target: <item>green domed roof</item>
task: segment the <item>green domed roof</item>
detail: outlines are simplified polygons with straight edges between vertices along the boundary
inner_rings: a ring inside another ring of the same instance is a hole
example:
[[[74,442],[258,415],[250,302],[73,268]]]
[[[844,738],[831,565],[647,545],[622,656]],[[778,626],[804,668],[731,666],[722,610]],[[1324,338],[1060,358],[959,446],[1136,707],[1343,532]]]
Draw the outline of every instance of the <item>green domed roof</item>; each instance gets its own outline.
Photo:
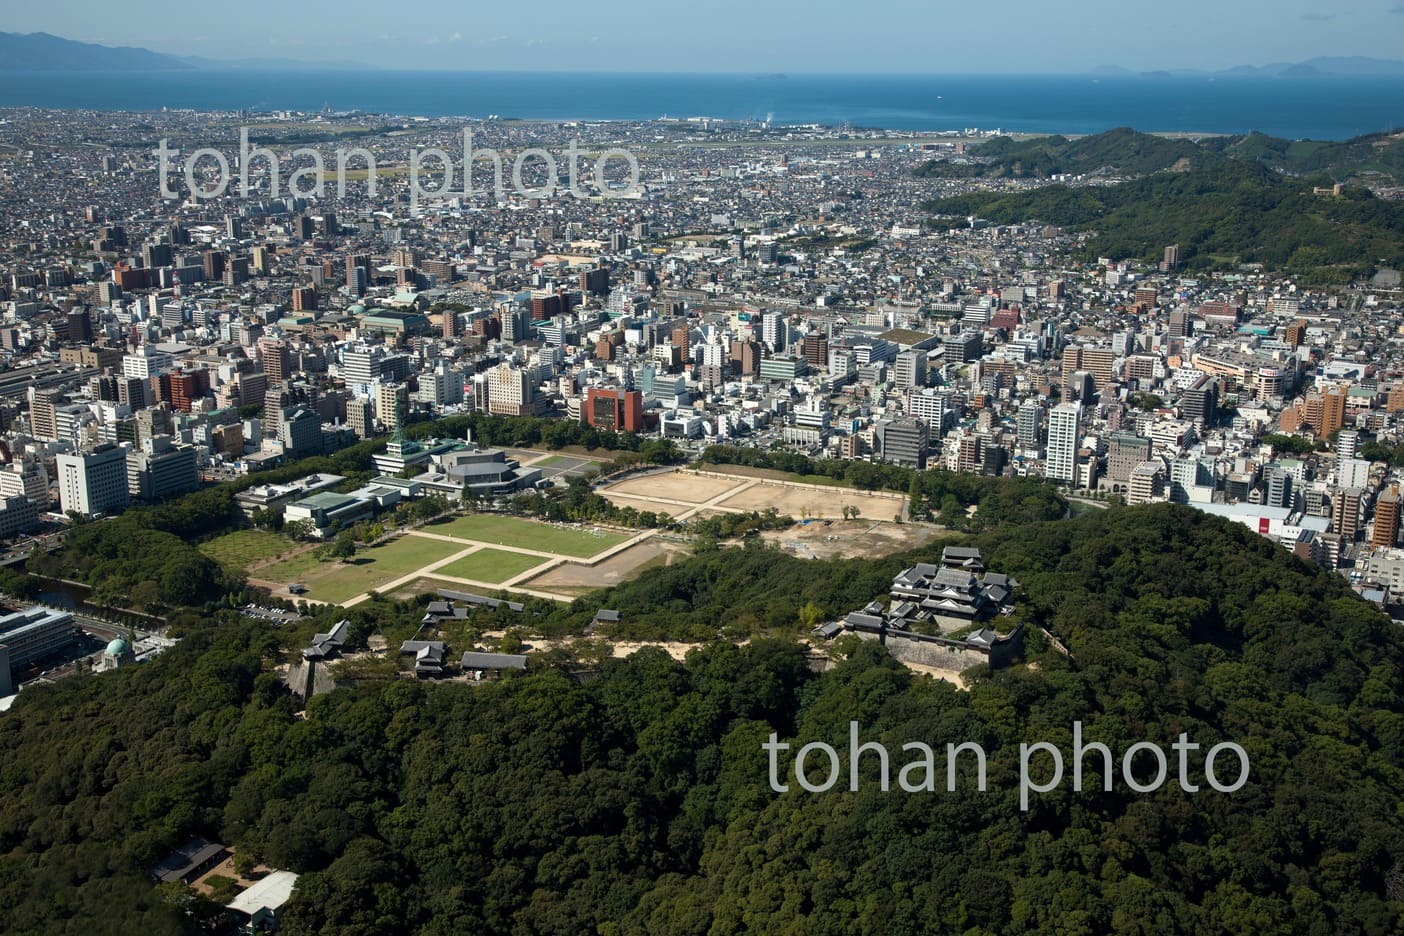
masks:
[[[122,638],[118,637],[109,642],[106,648],[105,652],[113,657],[121,656],[129,652],[128,644]]]

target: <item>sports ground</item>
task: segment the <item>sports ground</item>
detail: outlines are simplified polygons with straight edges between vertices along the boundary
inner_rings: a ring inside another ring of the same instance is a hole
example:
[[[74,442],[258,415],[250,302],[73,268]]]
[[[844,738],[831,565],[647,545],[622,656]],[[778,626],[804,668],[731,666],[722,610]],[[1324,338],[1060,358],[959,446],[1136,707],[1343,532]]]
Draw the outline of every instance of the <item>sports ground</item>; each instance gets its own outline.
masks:
[[[563,563],[604,559],[640,534],[597,527],[559,525],[500,515],[472,514],[433,523],[361,551],[347,561],[319,561],[311,548],[252,570],[249,582],[266,587],[277,596],[350,606],[368,599],[371,592],[391,592],[419,579],[432,580],[441,587],[513,588],[524,580]],[[544,597],[568,599],[569,595],[541,592]],[[233,548],[218,544],[213,551],[234,552]],[[526,593],[539,593],[531,588],[515,588]]]
[[[288,556],[275,535],[243,531],[202,544],[201,550],[232,567],[247,567],[250,583],[268,588],[275,596],[351,606],[369,599],[371,592],[404,596],[435,588],[515,592],[567,602],[595,588],[609,586],[678,560],[689,552],[684,536],[651,530],[636,531],[581,524],[565,525],[481,512],[438,520],[360,552],[348,561],[319,562],[310,546]],[[800,527],[767,535],[787,549],[804,556],[864,554],[912,546],[924,539],[914,525],[893,523],[904,514],[906,499],[900,495],[728,472],[724,468],[714,471],[669,470],[628,478],[600,488],[599,493],[619,505],[666,514],[680,520],[774,508],[797,519],[837,520],[855,509],[863,520],[825,529]]]

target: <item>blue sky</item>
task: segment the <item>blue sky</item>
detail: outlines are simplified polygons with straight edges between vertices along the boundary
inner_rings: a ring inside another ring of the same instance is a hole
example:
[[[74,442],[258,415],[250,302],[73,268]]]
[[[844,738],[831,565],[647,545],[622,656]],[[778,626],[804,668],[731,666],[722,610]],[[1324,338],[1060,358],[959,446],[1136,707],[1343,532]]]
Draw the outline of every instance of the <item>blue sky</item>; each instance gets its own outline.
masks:
[[[1404,47],[1404,0],[1365,0],[1345,8],[1326,0],[1156,0],[990,0],[956,3],[945,0],[712,0],[627,0],[605,4],[539,0],[530,4],[419,0],[359,5],[345,0],[250,1],[188,5],[130,0],[115,4],[93,0],[50,0],[37,4],[12,4],[0,29],[15,32],[44,31],[74,39],[218,58],[268,57],[414,68],[632,71],[851,72],[1081,72],[1106,64],[1138,69],[1215,68],[1341,55],[1399,58]]]

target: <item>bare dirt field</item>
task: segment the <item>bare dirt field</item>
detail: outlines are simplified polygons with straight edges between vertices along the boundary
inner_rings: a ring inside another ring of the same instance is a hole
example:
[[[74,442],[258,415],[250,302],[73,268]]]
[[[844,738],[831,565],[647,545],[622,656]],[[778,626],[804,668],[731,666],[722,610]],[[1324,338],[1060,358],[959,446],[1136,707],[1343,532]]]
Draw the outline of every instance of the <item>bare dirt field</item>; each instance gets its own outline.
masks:
[[[842,518],[845,507],[858,508],[861,516],[873,520],[891,520],[904,511],[905,498],[872,493],[839,486],[798,486],[763,477],[697,475],[690,472],[669,472],[628,479],[601,489],[602,494],[619,504],[643,509],[666,510],[674,516],[687,512],[687,505],[709,505],[725,511],[755,511],[774,507],[783,514],[798,517]]]
[[[640,511],[649,511],[666,514],[674,517],[687,511],[692,508],[682,505],[670,504],[658,501],[619,494],[607,490],[603,492],[603,496],[620,507],[632,507]]]
[[[461,583],[427,576],[423,576],[386,594],[386,596],[395,600],[407,600],[412,599],[422,594],[436,594],[439,589],[448,589],[462,592],[492,594],[499,592],[500,588],[492,587],[481,587],[477,588]]]
[[[660,474],[631,478],[606,487],[605,492],[648,498],[658,498],[694,504],[701,504],[745,483],[751,479],[702,477],[686,472],[672,472]]]
[[[555,567],[528,581],[521,583],[524,587],[565,594],[582,594],[593,589],[614,585],[633,577],[646,570],[671,564],[690,553],[684,544],[651,538],[592,566],[568,562]]]
[[[781,514],[799,518],[807,511],[809,517],[842,518],[844,506],[859,508],[862,518],[891,520],[903,511],[904,499],[887,497],[841,488],[822,490],[790,487],[762,482],[721,501],[719,506],[749,510],[762,510],[774,506]]]
[[[786,551],[803,558],[844,558],[877,556],[905,551],[954,534],[929,524],[882,522],[861,519],[857,521],[814,521],[806,524],[802,523],[783,530],[768,531],[762,534],[765,541],[777,543]]]

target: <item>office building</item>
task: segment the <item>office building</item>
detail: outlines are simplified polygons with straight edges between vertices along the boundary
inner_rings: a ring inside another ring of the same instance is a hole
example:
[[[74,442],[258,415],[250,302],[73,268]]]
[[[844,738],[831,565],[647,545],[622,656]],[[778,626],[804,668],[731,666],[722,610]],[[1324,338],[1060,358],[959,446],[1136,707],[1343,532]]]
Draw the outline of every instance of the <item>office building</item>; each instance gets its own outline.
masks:
[[[80,344],[91,344],[94,339],[92,320],[87,311],[80,309],[68,313],[66,319],[68,330],[68,341]]]
[[[1218,417],[1218,385],[1210,377],[1206,376],[1197,381],[1195,385],[1185,391],[1181,398],[1180,407],[1183,418],[1190,420],[1201,426],[1216,424]]]
[[[39,512],[34,502],[23,495],[0,496],[0,540],[12,540],[20,534],[29,532],[37,527],[39,522]]]
[[[132,498],[147,501],[156,501],[198,489],[199,483],[195,447],[174,445],[170,436],[161,435],[143,440],[140,450],[128,452],[126,459],[128,492]]]
[[[90,517],[98,514],[119,512],[131,504],[128,484],[126,450],[111,443],[99,445],[90,454],[60,454],[56,458],[61,509],[66,513],[71,511]]]
[[[79,636],[72,613],[41,607],[33,607],[0,617],[0,696],[13,694],[15,690],[14,676],[32,663],[52,655],[76,643]]]
[[[174,365],[174,358],[171,354],[157,350],[149,345],[142,345],[133,353],[125,355],[122,359],[123,376],[145,380],[172,370]]]
[[[927,361],[925,351],[909,350],[898,353],[896,357],[893,373],[896,388],[900,390],[906,390],[925,386],[927,378]]]
[[[1131,480],[1134,469],[1151,459],[1151,439],[1116,432],[1107,437],[1107,463],[1106,482],[1115,488],[1124,490]]]
[[[301,406],[283,412],[278,422],[278,437],[282,444],[285,457],[291,459],[323,454],[324,447],[321,429],[323,419],[315,412]]]
[[[17,459],[0,469],[0,497],[11,497],[22,496],[34,502],[38,509],[47,510],[50,503],[49,478],[43,462],[38,460]]]
[[[643,394],[638,390],[611,389],[591,387],[587,390],[586,399],[582,411],[585,423],[593,428],[619,431],[642,432],[644,428],[643,417]]]
[[[488,411],[493,414],[510,416],[533,415],[536,410],[536,389],[530,374],[504,363],[486,372],[488,400]]]
[[[875,451],[882,461],[922,470],[926,468],[930,435],[927,421],[903,417],[903,419],[878,422],[875,434]]]
[[[974,330],[946,337],[943,342],[945,361],[949,363],[969,363],[980,359],[984,352],[984,338],[982,332]]]

